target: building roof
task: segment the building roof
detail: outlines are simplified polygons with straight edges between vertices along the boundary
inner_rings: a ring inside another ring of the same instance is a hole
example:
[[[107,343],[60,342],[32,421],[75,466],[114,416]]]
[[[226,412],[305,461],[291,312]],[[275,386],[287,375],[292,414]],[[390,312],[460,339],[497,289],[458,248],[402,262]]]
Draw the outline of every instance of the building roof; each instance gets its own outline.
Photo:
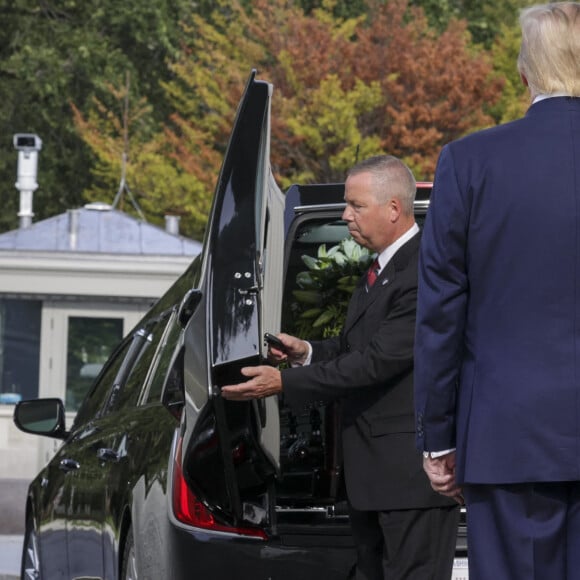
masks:
[[[0,250],[94,253],[149,255],[195,256],[201,252],[202,244],[198,241],[168,232],[162,228],[134,218],[103,203],[93,203],[35,223],[28,227],[10,231],[0,235]]]

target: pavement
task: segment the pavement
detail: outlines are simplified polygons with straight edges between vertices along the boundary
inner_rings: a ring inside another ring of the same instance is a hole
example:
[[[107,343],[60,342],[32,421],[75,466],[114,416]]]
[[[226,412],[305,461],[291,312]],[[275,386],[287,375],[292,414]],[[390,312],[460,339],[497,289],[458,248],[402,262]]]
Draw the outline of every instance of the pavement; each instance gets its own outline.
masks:
[[[16,580],[20,578],[20,567],[23,539],[23,535],[0,535],[0,580]]]
[[[28,485],[28,480],[16,479],[0,479],[0,580],[16,580],[20,578],[20,566],[25,524],[25,504]]]

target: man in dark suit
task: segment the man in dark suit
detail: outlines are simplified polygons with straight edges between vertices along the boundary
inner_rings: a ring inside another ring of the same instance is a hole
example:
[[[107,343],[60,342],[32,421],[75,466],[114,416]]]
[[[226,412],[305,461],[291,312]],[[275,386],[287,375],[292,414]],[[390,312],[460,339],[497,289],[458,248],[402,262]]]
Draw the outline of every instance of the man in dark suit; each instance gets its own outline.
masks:
[[[580,313],[580,3],[566,2],[531,7],[521,12],[522,40],[518,66],[523,81],[529,89],[532,103],[524,118],[468,136],[443,148],[437,166],[432,197],[421,244],[415,361],[415,392],[418,447],[426,453],[425,468],[435,490],[452,497],[463,492],[467,505],[470,580],[555,580],[580,578]]]
[[[421,457],[414,445],[413,372],[413,349],[416,303],[419,231],[414,219],[413,206],[416,184],[411,171],[399,160],[390,156],[379,156],[363,161],[350,170],[345,185],[346,208],[343,215],[352,236],[357,242],[378,254],[378,266],[372,267],[370,280],[362,279],[351,299],[343,329],[339,337],[310,343],[285,334],[280,334],[286,353],[271,347],[271,356],[275,362],[287,360],[294,366],[281,371],[271,366],[246,367],[242,372],[252,379],[244,384],[222,388],[223,396],[236,401],[284,392],[287,402],[298,406],[312,400],[333,398],[341,401],[344,472],[353,533],[358,553],[356,578],[360,580],[448,580],[451,576],[458,520],[458,504],[434,493],[422,469]]]

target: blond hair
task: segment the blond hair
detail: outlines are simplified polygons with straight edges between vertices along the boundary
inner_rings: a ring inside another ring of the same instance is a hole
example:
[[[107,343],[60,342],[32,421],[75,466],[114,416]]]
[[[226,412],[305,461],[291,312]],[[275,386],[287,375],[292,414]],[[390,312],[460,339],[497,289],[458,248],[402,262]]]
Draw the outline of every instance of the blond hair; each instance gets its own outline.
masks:
[[[580,2],[560,2],[533,6],[523,10],[520,15],[520,23],[522,31],[522,40],[518,63],[518,70],[526,79],[532,95],[560,93],[576,97],[580,96]]]

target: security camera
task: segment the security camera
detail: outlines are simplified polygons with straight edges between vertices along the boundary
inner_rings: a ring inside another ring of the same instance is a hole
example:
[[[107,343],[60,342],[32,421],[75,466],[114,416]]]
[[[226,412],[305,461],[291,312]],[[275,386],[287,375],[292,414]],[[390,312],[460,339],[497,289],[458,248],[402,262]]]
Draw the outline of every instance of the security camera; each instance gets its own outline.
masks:
[[[29,227],[32,223],[32,217],[35,215],[32,211],[32,200],[34,191],[39,187],[36,181],[37,174],[38,154],[42,147],[42,141],[36,134],[21,133],[13,134],[13,143],[15,148],[18,152],[18,157],[17,180],[15,186],[20,192],[20,210],[18,214],[21,228]]]
[[[18,133],[13,135],[13,145],[16,150],[28,152],[33,151],[40,151],[42,147],[42,141],[36,134]]]

